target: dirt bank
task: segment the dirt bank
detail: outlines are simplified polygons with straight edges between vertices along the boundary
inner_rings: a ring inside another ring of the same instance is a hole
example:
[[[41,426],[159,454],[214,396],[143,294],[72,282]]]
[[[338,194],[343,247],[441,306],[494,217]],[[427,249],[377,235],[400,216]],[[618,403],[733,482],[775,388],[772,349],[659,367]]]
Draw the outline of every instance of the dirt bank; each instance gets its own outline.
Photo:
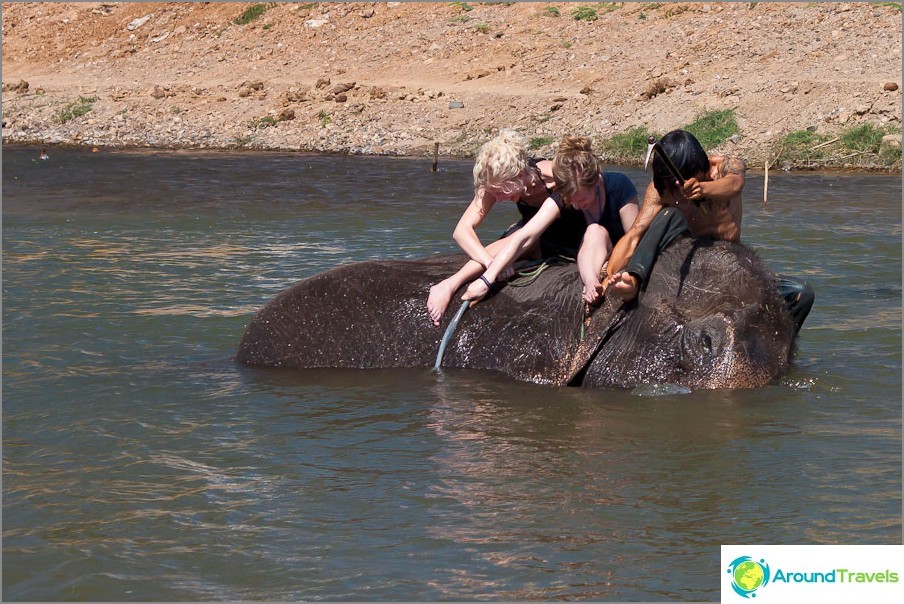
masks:
[[[741,132],[718,147],[761,167],[770,149],[787,133],[805,129],[833,137],[852,125],[865,123],[901,132],[901,5],[866,3],[446,3],[268,3],[265,12],[245,25],[234,22],[252,3],[2,3],[3,142],[112,146],[275,149],[411,155],[431,154],[436,141],[444,155],[468,156],[499,127],[513,126],[535,141],[539,153],[552,153],[552,142],[565,133],[589,134],[599,142],[640,125],[661,133],[689,123],[703,111],[735,109]],[[852,157],[827,167],[864,164],[864,157]],[[572,16],[582,6],[587,20]]]

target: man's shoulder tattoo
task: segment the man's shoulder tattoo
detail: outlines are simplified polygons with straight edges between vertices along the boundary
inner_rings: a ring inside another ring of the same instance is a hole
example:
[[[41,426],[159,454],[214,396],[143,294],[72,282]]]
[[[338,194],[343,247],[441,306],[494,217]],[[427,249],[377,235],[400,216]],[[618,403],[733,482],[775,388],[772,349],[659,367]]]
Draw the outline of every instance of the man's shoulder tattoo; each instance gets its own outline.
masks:
[[[722,175],[735,174],[744,175],[746,171],[746,165],[742,159],[735,157],[728,156],[723,160],[721,168]]]

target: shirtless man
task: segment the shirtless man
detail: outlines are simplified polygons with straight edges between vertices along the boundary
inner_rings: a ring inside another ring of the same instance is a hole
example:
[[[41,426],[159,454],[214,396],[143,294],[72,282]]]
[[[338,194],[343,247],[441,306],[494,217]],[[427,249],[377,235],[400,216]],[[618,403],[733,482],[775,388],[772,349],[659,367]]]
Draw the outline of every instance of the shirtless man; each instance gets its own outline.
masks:
[[[608,277],[599,287],[602,292],[610,291],[626,302],[634,299],[648,280],[657,255],[679,235],[688,234],[694,237],[740,242],[742,211],[742,192],[745,182],[745,165],[739,158],[718,156],[708,157],[695,137],[684,130],[675,130],[664,136],[659,143],[686,180],[683,187],[670,173],[664,160],[655,153],[653,161],[653,182],[647,187],[642,208],[632,227],[613,249],[608,266]],[[786,277],[778,277],[779,289],[799,329],[811,308],[815,297],[812,289],[806,282]]]

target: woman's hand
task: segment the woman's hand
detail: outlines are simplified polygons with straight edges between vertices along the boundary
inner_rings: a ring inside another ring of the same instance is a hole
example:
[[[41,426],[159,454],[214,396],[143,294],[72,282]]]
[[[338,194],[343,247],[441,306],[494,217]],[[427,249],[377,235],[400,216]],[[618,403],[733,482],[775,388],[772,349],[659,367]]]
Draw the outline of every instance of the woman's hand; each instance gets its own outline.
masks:
[[[463,301],[471,301],[472,306],[484,298],[489,292],[489,286],[485,283],[483,279],[477,279],[470,284],[461,299]]]

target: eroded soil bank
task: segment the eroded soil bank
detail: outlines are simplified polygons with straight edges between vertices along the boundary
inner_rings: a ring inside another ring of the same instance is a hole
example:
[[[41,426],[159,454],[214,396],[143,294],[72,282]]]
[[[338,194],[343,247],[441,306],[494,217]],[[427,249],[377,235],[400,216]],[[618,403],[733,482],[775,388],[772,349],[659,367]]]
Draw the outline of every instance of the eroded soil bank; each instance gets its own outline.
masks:
[[[515,127],[533,140],[538,154],[550,154],[562,134],[589,134],[598,143],[642,125],[659,134],[687,124],[706,111],[734,109],[740,131],[714,149],[739,155],[760,168],[789,133],[810,131],[827,141],[858,125],[869,124],[892,135],[886,145],[900,144],[902,27],[900,3],[545,3],[380,2],[268,3],[264,12],[244,25],[236,22],[253,3],[2,3],[3,142],[180,148],[245,148],[428,156],[439,142],[441,154],[466,157],[501,127]],[[870,153],[839,154],[816,167],[876,167]]]

